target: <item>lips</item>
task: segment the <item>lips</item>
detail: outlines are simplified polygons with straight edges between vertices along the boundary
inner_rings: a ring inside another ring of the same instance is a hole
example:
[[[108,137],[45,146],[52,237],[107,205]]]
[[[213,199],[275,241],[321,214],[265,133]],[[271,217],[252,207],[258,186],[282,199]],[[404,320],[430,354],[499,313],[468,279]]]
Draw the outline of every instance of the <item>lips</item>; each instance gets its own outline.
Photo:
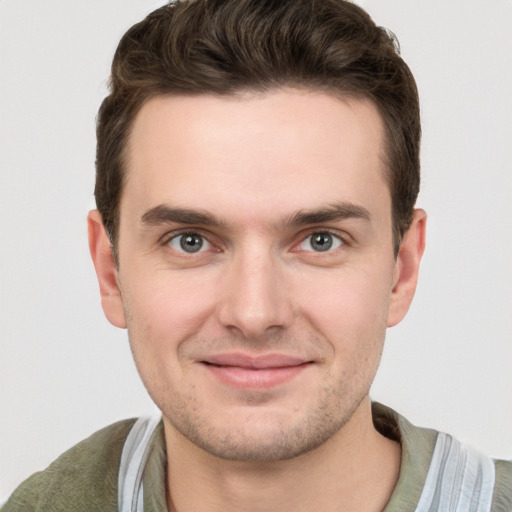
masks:
[[[281,354],[270,354],[259,356],[251,356],[239,353],[230,353],[210,356],[200,363],[217,379],[224,384],[234,387],[243,388],[267,389],[281,385],[291,380],[311,366],[312,362],[297,357]]]

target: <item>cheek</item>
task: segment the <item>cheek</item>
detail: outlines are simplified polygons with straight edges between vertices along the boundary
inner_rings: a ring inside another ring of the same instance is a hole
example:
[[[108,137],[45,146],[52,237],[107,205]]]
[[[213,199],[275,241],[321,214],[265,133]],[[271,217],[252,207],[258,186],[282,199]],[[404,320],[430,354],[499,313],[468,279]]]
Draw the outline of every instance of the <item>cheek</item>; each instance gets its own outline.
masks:
[[[337,273],[332,273],[320,279],[317,275],[315,281],[315,292],[304,296],[302,303],[303,314],[313,326],[315,330],[319,331],[332,345],[337,352],[354,351],[364,350],[368,345],[381,344],[385,333],[391,282],[391,277],[383,279],[383,272],[379,273],[372,269],[372,273],[354,269],[345,269]],[[311,287],[302,282],[300,288],[312,290]]]
[[[200,324],[212,309],[212,295],[207,288],[208,280],[198,280],[186,275],[175,274],[167,270],[163,270],[147,275],[142,274],[139,279],[133,279],[123,287],[123,298],[131,326],[138,332],[143,331],[150,336],[152,342],[162,338],[167,339],[179,339],[192,332],[196,332]]]
[[[134,273],[130,274],[130,282],[123,282],[123,302],[125,307],[131,350],[141,378],[153,399],[158,403],[159,397],[169,394],[172,387],[171,383],[180,379],[183,369],[180,359],[180,347],[182,343],[196,334],[208,316],[208,307],[205,303],[205,296],[197,292],[195,287],[188,286],[180,279],[169,280],[170,273],[161,271],[150,276],[146,275],[134,280]]]

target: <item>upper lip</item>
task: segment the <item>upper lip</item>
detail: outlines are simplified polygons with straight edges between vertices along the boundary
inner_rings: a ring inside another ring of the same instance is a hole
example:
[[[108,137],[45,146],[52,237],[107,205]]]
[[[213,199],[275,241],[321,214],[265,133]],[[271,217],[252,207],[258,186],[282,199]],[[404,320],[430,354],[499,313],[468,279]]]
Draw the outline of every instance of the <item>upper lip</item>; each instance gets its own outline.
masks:
[[[299,357],[275,353],[255,356],[241,353],[223,353],[225,354],[210,355],[201,362],[219,366],[237,367],[251,369],[267,369],[289,367],[301,365],[312,361]]]

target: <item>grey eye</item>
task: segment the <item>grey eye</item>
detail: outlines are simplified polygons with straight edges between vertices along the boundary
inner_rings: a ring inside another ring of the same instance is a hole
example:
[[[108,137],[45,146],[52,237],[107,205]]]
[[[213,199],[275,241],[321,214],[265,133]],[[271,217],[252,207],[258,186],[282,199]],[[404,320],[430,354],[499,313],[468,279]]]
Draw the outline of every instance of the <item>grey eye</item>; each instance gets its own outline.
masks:
[[[325,252],[339,247],[343,244],[342,240],[338,237],[328,232],[316,232],[318,233],[313,233],[304,239],[300,245],[300,249],[302,250],[320,252]]]
[[[202,236],[196,233],[185,233],[172,238],[168,243],[170,247],[177,251],[189,253],[196,253],[208,249],[210,246],[209,242]]]

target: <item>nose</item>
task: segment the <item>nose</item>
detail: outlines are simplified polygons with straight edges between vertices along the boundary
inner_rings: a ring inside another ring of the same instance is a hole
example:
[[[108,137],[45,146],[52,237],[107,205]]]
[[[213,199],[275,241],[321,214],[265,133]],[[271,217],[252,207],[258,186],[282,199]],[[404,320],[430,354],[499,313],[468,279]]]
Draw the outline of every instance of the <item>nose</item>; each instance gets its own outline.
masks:
[[[257,340],[289,327],[293,318],[292,299],[283,267],[283,263],[271,255],[268,251],[255,249],[247,251],[232,260],[223,273],[221,299],[218,305],[218,318],[223,327],[233,331],[249,340]]]

